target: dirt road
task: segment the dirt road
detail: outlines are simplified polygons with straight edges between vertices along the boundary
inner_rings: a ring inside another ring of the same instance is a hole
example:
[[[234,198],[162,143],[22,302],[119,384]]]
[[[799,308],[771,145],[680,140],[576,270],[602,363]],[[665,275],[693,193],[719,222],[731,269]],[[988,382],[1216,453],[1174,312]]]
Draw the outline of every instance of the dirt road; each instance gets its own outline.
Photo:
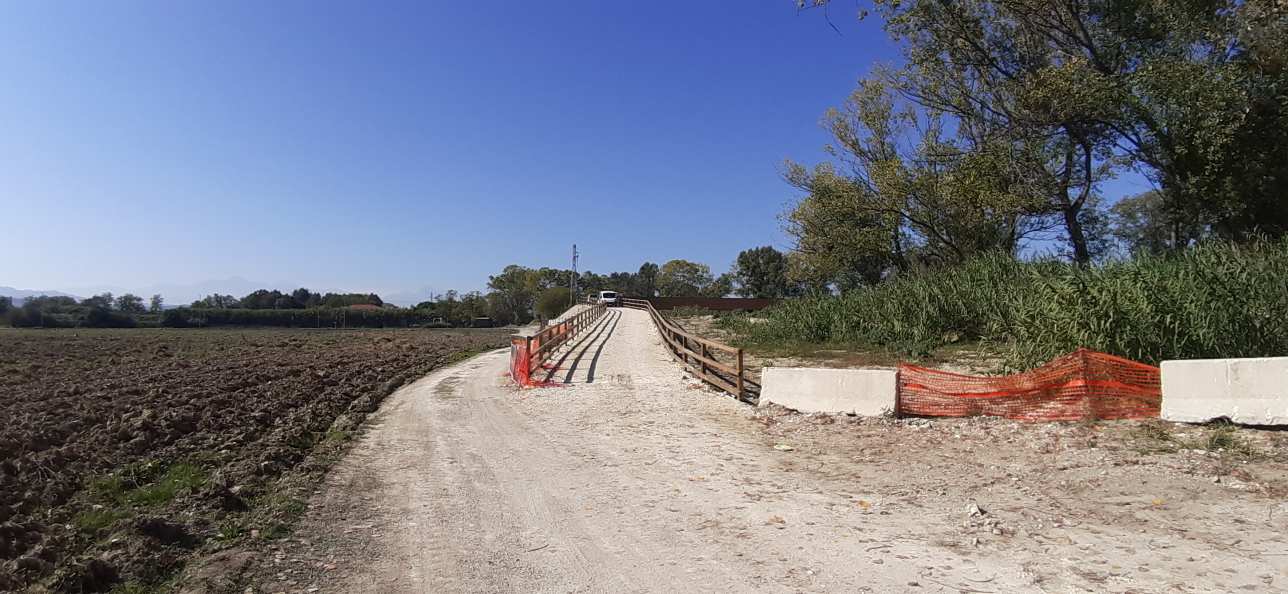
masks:
[[[643,312],[613,309],[599,327],[587,333],[552,379],[567,385],[518,391],[504,377],[508,353],[493,352],[430,375],[391,396],[348,457],[333,470],[293,538],[279,546],[257,576],[254,592],[545,592],[829,591],[842,592],[1181,591],[1200,592],[1288,588],[1288,507],[1278,489],[1285,465],[1277,462],[1245,467],[1245,477],[1214,484],[1203,451],[1150,456],[1104,446],[1117,427],[1021,425],[1003,421],[861,420],[762,412],[696,385],[668,358]]]

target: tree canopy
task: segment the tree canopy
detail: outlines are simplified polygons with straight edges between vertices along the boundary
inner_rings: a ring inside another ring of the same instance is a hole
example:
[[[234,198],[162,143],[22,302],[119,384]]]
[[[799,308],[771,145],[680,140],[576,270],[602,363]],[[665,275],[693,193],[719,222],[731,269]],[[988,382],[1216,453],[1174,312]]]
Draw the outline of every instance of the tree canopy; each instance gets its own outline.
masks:
[[[1053,2],[1042,0],[874,0],[860,11],[873,10],[905,55],[899,68],[876,68],[841,106],[825,114],[824,124],[833,139],[830,162],[809,166],[788,162],[784,178],[804,192],[798,204],[784,215],[784,227],[797,243],[789,271],[800,282],[846,287],[870,284],[910,267],[957,263],[984,252],[1014,252],[1032,241],[1060,241],[1068,258],[1084,264],[1103,256],[1115,237],[1166,230],[1167,240],[1145,239],[1150,251],[1179,249],[1207,236],[1243,240],[1259,235],[1282,236],[1288,230],[1288,17],[1274,0],[1206,0],[1195,2],[1132,0]],[[1107,180],[1130,171],[1142,172],[1158,187],[1148,202],[1128,200],[1106,214],[1100,186]],[[825,5],[827,0],[801,0],[801,6]]]
[[[771,246],[764,246],[742,251],[738,256],[735,263],[734,277],[737,284],[736,293],[742,297],[765,298],[781,298],[793,293],[788,280],[788,262],[786,256]]]
[[[702,264],[680,259],[674,259],[663,264],[660,268],[657,279],[659,293],[661,297],[696,296],[702,295],[704,290],[714,281],[709,266]]]

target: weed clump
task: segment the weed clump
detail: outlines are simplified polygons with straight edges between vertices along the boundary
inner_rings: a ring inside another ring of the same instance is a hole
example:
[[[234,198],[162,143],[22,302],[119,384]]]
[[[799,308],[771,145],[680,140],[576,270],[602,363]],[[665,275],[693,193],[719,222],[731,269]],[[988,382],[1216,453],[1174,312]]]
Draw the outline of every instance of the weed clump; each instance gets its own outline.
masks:
[[[1137,452],[1144,455],[1176,452],[1182,450],[1196,450],[1240,460],[1250,460],[1259,457],[1260,452],[1249,440],[1239,434],[1238,426],[1224,421],[1213,423],[1202,429],[1198,435],[1191,437],[1184,437],[1176,435],[1167,424],[1159,421],[1143,422],[1131,431],[1131,435]]]

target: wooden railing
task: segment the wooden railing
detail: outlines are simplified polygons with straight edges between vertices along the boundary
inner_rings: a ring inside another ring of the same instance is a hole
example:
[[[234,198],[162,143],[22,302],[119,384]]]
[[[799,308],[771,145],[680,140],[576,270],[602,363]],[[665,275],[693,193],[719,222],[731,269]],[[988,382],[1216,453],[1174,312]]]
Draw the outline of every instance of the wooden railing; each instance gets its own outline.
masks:
[[[605,305],[596,304],[588,306],[572,316],[544,327],[531,336],[518,335],[512,336],[511,363],[511,377],[521,385],[533,385],[532,372],[542,368],[552,353],[586,328],[594,324],[607,310]]]
[[[688,370],[702,380],[734,396],[741,401],[747,400],[751,392],[758,392],[758,385],[748,379],[744,365],[744,353],[742,349],[730,346],[694,335],[662,315],[648,300],[636,299],[620,299],[623,306],[648,312],[664,343],[675,359],[685,365]]]

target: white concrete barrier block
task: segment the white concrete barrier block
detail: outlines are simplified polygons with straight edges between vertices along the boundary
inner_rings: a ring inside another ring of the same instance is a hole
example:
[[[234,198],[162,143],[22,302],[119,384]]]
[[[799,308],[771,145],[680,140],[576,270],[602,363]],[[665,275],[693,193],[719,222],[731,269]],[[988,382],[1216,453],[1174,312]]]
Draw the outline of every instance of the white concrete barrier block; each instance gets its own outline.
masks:
[[[842,413],[872,416],[893,412],[896,406],[897,374],[895,370],[807,368],[788,368],[771,367],[763,369],[760,405],[772,403],[806,413]]]
[[[1203,422],[1223,417],[1237,423],[1256,425],[1288,425],[1288,357],[1266,358],[1190,360],[1164,361],[1161,366],[1162,396],[1161,415],[1164,420],[1184,422]]]

